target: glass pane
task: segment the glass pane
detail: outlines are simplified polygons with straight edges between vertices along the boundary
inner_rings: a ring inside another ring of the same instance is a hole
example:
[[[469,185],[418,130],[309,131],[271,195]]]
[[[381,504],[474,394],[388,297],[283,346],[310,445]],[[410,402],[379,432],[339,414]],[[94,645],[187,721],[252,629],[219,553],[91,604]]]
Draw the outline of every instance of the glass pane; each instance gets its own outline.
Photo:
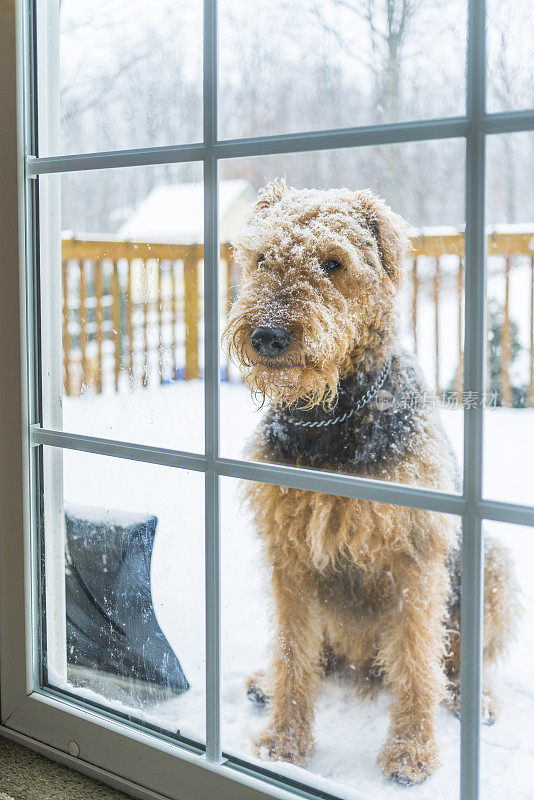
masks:
[[[201,474],[97,455],[43,448],[42,552],[44,609],[42,669],[43,683],[184,738],[201,742],[205,740],[204,563],[204,482]]]
[[[527,504],[533,504],[531,459],[534,445],[534,196],[532,189],[534,178],[534,132],[488,137],[487,158],[488,271],[487,286],[487,406],[485,414],[485,442],[484,485],[486,496],[496,499]]]
[[[201,165],[193,164],[81,172],[39,178],[40,232],[41,343],[43,368],[43,425],[73,432],[186,450],[203,451],[203,193]]]
[[[531,676],[534,664],[534,592],[531,572],[532,556],[534,549],[534,528],[486,522],[485,529],[486,568],[485,573],[485,599],[483,720],[487,723],[481,727],[481,798],[487,800],[508,796],[527,799],[532,793],[532,777],[534,773],[534,755],[531,745],[534,734],[534,701]]]
[[[532,4],[527,0],[507,0],[506,4],[495,0],[488,0],[487,7],[488,69],[488,109],[493,112],[508,111],[534,107],[534,88],[532,77],[534,70],[534,57],[532,49],[532,42],[534,35],[534,18],[532,12]]]
[[[194,142],[202,139],[202,4],[194,0],[146,2],[118,0],[56,0],[38,4],[39,41],[38,62],[40,84],[39,91],[39,155],[85,152]]]
[[[464,143],[457,140],[227,161],[222,163],[221,196],[238,180],[243,194],[233,217],[221,207],[220,229],[223,242],[221,314],[225,352],[221,377],[221,446],[224,456],[275,461],[457,491],[461,475],[463,423],[462,403],[464,194]],[[285,173],[287,180],[264,184]]]
[[[416,795],[427,800],[449,800],[458,796],[460,722],[439,699],[446,679],[439,652],[459,607],[458,552],[455,547],[459,519],[448,516],[254,483],[244,483],[222,478],[222,741],[225,754],[336,796],[384,799],[406,792],[406,784],[424,780]],[[246,569],[235,568],[246,560]]]
[[[280,0],[266,4],[258,0],[237,4],[231,0],[220,0],[219,107],[220,133],[223,138],[285,133],[462,114],[465,109],[466,2],[457,0],[438,6],[430,0],[413,3],[403,0],[364,2],[360,0],[296,0],[290,3]]]

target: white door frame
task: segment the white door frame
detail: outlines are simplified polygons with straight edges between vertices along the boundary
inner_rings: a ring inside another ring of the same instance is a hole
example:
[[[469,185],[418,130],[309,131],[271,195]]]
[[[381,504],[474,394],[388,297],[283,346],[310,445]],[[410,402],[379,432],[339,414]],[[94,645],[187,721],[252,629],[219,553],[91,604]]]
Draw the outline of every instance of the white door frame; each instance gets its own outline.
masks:
[[[217,135],[217,27],[216,0],[204,0],[204,130],[202,143],[98,153],[37,157],[35,150],[32,62],[34,26],[33,4],[27,0],[23,14],[19,2],[3,2],[1,66],[7,78],[0,87],[1,108],[10,110],[0,118],[0,141],[8,156],[3,167],[4,188],[0,194],[0,229],[5,261],[0,296],[0,380],[11,389],[0,396],[0,478],[2,482],[0,588],[1,731],[140,797],[164,796],[189,800],[216,795],[231,800],[315,794],[275,777],[263,775],[222,754],[220,731],[220,580],[219,477],[229,476],[463,515],[461,800],[479,800],[482,584],[482,520],[488,519],[534,526],[534,507],[485,500],[482,483],[483,415],[480,405],[465,411],[464,482],[461,496],[312,470],[228,459],[219,455],[219,384],[217,167],[220,159],[462,137],[466,143],[466,270],[464,388],[482,395],[484,388],[485,306],[485,144],[487,135],[534,129],[534,110],[489,114],[485,110],[485,0],[470,0],[468,18],[467,113],[460,117],[221,141]],[[37,302],[34,277],[36,269],[34,200],[40,175],[75,171],[201,160],[204,168],[205,428],[205,454],[199,455],[45,429],[38,400],[39,377],[36,373],[35,340]],[[39,455],[45,445],[54,450],[71,449],[195,470],[205,474],[207,707],[205,752],[149,732],[79,700],[40,686],[38,663],[38,529]],[[76,760],[68,755],[68,742],[77,741],[81,754]],[[21,284],[15,273],[14,264],[20,264]]]

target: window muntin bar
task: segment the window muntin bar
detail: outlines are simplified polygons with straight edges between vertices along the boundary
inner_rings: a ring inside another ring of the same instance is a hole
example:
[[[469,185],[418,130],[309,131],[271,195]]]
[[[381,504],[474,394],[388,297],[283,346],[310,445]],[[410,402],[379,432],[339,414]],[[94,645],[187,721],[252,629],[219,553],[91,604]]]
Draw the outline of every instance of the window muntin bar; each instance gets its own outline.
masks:
[[[486,134],[515,132],[532,130],[534,126],[534,110],[529,109],[524,111],[503,112],[492,114],[482,114],[480,121],[480,127]]]
[[[106,455],[168,466],[176,466],[199,471],[205,471],[207,462],[203,455],[163,448],[154,447],[84,435],[45,429],[35,425],[31,431],[31,442],[35,445],[46,445]]]
[[[204,351],[205,375],[205,450],[208,462],[205,487],[206,666],[206,757],[209,762],[219,763],[222,759],[220,706],[221,594],[219,480],[213,466],[219,447],[219,354],[218,268],[220,251],[218,231],[218,162],[209,152],[216,138],[217,118],[217,0],[204,0],[204,82],[203,86],[204,140],[209,151],[204,163],[204,284],[205,326]]]
[[[515,505],[496,501],[482,500],[476,503],[476,509],[481,518],[494,521],[534,526],[534,508],[530,506]]]
[[[203,144],[199,144],[164,147],[142,148],[130,150],[83,154],[75,154],[68,156],[62,156],[38,157],[29,155],[26,159],[26,172],[29,177],[41,174],[131,166],[144,166],[168,163],[177,163],[201,161],[205,158],[205,148]]]
[[[464,513],[466,506],[465,500],[461,497],[414,487],[396,485],[352,476],[345,476],[313,470],[221,458],[217,458],[210,463],[219,476],[240,477],[246,480],[256,480],[299,488],[308,488],[343,496],[389,502],[459,514]],[[33,446],[41,444],[157,464],[164,466],[174,466],[204,472],[208,470],[208,461],[205,456],[128,443],[51,431],[35,426],[30,433]],[[489,500],[481,500],[476,505],[477,512],[484,519],[534,526],[534,507]]]
[[[44,444],[62,448],[181,468],[204,472],[210,471],[230,477],[241,477],[246,480],[261,480],[265,482],[351,497],[389,502],[451,513],[461,514],[465,507],[461,497],[440,492],[367,479],[295,467],[220,458],[208,458],[203,456],[147,446],[69,434],[33,427],[32,432],[32,444],[37,445]]]
[[[461,612],[462,620],[461,655],[461,800],[479,800],[479,784],[482,644],[482,617],[483,557],[481,519],[475,508],[482,491],[483,438],[483,410],[477,406],[472,413],[465,411],[464,470],[464,495],[468,509],[463,519]],[[485,0],[471,0],[468,10],[467,92],[467,110],[471,124],[467,144],[466,177],[466,254],[464,386],[466,391],[474,391],[481,397],[484,389],[485,324],[485,138],[480,125],[485,106],[485,36],[486,14]]]
[[[388,144],[467,136],[470,128],[469,118],[464,117],[383,125],[318,132],[281,135],[213,142],[209,150],[217,159],[296,152],[300,151],[363,146],[377,144]],[[208,146],[201,142],[190,145],[182,145],[46,157],[27,156],[27,174],[31,176],[48,173],[181,162],[201,161],[207,156]],[[480,119],[480,128],[486,134],[530,130],[534,127],[534,110],[483,115]]]

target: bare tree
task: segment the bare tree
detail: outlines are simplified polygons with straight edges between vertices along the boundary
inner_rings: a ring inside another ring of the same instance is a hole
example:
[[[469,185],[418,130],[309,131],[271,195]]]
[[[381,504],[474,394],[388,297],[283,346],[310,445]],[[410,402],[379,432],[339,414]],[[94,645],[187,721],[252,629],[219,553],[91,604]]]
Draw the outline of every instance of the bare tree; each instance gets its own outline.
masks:
[[[221,4],[220,25],[219,114],[221,137],[228,138],[340,127],[461,112],[465,42],[464,5],[459,0],[438,8],[435,0],[278,0],[269,4],[234,1]],[[64,150],[77,151],[198,141],[202,130],[201,27],[184,26],[184,5],[167,4],[164,16],[144,12],[137,20],[129,2],[78,4],[64,0],[63,44],[69,57],[62,64],[62,133]],[[221,163],[222,178],[244,177],[257,189],[267,179],[284,173],[292,185],[372,187],[415,224],[460,224],[463,220],[463,143],[442,141],[229,160]],[[93,177],[63,178],[63,227],[113,232],[125,216],[157,183],[199,179],[198,165],[188,165],[178,170],[171,166],[100,172]],[[506,218],[525,219],[527,183],[532,177],[533,148],[516,135],[500,138],[501,184],[494,187],[495,206],[507,188]],[[497,81],[495,91],[513,108],[525,97],[528,67],[510,59],[510,23],[505,12],[495,21],[503,42],[501,61],[489,82]]]
[[[378,121],[397,122],[402,116],[402,99],[401,95],[403,64],[407,42],[415,19],[425,0],[329,0],[325,2],[315,2],[313,12],[323,26],[335,39],[340,47],[353,59],[358,62],[371,77],[373,88],[371,107],[377,111]],[[347,27],[359,31],[359,47],[354,47],[354,37],[347,36]],[[362,46],[360,42],[368,42],[368,47]]]

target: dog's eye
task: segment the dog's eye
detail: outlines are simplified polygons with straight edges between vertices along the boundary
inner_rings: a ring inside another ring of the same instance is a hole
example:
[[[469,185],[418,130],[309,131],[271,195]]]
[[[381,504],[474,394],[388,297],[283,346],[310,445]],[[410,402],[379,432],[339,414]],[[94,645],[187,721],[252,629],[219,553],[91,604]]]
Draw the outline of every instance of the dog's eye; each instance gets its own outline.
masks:
[[[259,254],[257,260],[257,264],[260,265],[264,264],[265,262],[265,255],[263,254]]]
[[[329,274],[341,268],[341,264],[335,260],[327,260],[322,266],[323,271],[328,274]]]

